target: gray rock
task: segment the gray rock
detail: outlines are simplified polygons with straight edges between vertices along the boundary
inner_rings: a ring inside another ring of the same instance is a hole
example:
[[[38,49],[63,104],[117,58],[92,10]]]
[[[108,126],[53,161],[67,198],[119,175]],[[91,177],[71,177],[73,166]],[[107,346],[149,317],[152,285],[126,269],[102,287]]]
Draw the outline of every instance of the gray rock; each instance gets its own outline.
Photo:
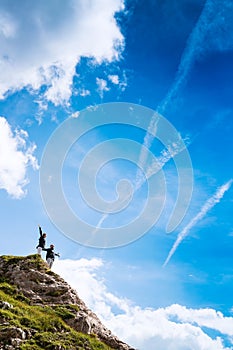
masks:
[[[11,343],[12,339],[13,339],[17,338],[21,340],[25,340],[26,338],[26,334],[21,328],[10,326],[8,326],[8,327],[0,329],[0,341],[6,341],[7,343]]]
[[[86,315],[84,312],[79,312],[74,321],[73,328],[77,330],[78,331],[82,332],[86,334],[90,334],[91,332],[91,324],[90,320]]]
[[[3,309],[10,309],[14,307],[9,303],[5,301],[0,301],[0,308]]]
[[[19,347],[23,341],[21,340],[23,339],[15,338],[13,339],[11,339],[11,344],[14,348],[15,349]]]

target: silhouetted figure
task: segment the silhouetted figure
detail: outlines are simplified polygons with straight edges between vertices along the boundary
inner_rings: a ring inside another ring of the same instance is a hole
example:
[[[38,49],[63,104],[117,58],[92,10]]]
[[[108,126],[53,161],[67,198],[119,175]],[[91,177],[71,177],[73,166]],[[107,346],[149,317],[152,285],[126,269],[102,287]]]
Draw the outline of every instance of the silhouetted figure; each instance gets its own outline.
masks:
[[[56,256],[60,257],[59,253],[55,253],[54,250],[54,245],[52,244],[51,243],[50,248],[42,248],[42,250],[47,252],[46,255],[46,260],[49,267],[50,268],[52,268],[53,263],[55,259],[55,255]]]
[[[39,242],[36,248],[37,248],[37,253],[41,255],[42,251],[42,250],[45,246],[46,242],[46,233],[42,233],[42,229],[41,229],[40,225],[38,225],[39,229],[39,235],[40,233]]]

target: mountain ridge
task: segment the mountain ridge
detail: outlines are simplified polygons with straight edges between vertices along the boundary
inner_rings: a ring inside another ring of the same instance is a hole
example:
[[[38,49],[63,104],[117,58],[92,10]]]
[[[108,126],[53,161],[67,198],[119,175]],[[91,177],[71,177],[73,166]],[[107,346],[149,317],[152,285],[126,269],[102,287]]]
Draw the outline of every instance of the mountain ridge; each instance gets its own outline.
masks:
[[[95,313],[91,311],[79,297],[76,291],[62,278],[59,275],[48,269],[47,265],[38,254],[35,254],[24,257],[20,256],[0,256],[0,350],[23,349],[21,350],[32,349],[38,350],[41,349],[60,350],[85,349],[89,350],[100,349],[135,350],[112,334],[101,322]]]

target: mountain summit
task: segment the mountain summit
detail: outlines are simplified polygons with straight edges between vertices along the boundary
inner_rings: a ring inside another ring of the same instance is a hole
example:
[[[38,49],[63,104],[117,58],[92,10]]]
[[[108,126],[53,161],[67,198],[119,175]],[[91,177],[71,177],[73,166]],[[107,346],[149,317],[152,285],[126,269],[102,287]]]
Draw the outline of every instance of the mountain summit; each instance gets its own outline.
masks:
[[[121,350],[135,350],[121,341],[108,330],[101,322],[98,318],[85,304],[78,296],[75,290],[70,287],[59,275],[48,269],[47,265],[38,254],[25,257],[5,256],[0,256],[0,350],[11,350],[16,349],[29,350],[67,350],[80,349],[93,350],[91,349],[106,350],[114,349]]]

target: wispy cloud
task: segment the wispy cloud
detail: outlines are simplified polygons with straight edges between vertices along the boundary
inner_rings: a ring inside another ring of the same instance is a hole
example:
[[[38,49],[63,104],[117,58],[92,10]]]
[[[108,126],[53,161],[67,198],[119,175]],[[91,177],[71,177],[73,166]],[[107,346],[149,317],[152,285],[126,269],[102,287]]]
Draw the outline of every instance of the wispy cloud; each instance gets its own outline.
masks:
[[[107,85],[107,81],[104,79],[96,77],[98,78],[96,78],[97,90],[101,98],[102,99],[103,99],[104,93],[105,92],[109,91],[109,87]]]
[[[214,207],[222,198],[224,195],[226,191],[228,191],[233,181],[232,179],[217,189],[216,193],[210,198],[208,199],[202,207],[200,211],[185,227],[180,233],[177,238],[164,263],[163,266],[166,266],[175,252],[178,247],[183,240],[188,234],[193,227]]]
[[[159,157],[156,158],[156,162],[153,163],[147,167],[146,173],[147,177],[151,176],[151,175],[156,173],[162,169],[166,164],[178,154],[184,150],[190,143],[190,141],[187,137],[185,140],[179,139],[176,143],[170,144],[167,147],[167,148],[162,151]]]

